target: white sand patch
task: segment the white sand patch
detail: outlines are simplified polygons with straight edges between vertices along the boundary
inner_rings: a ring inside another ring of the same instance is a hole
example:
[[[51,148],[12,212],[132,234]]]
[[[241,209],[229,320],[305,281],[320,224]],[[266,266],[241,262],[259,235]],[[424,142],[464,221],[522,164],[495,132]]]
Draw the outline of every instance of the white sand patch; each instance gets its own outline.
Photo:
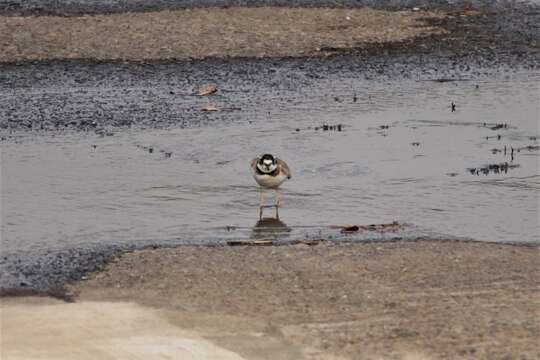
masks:
[[[172,325],[161,316],[159,311],[131,303],[85,302],[68,304],[45,299],[37,303],[17,300],[3,301],[1,308],[0,359],[5,360],[37,359],[41,360],[88,359],[147,359],[169,359],[200,360],[207,359],[240,360],[244,358],[204,339],[197,334]]]

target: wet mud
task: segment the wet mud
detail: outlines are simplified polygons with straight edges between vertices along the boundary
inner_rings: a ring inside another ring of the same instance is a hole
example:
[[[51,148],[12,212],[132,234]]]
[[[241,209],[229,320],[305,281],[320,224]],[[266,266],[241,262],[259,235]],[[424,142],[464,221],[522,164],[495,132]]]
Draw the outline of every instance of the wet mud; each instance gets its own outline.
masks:
[[[118,254],[133,249],[133,246],[110,246],[104,245],[97,248],[74,248],[61,251],[53,251],[46,253],[33,254],[23,253],[3,253],[0,259],[0,296],[49,296],[67,301],[72,298],[65,292],[64,285],[68,282],[82,279],[86,274],[98,270]]]
[[[265,109],[267,117],[272,115],[272,108],[282,108],[297,100],[297,96],[305,96],[310,87],[333,78],[351,78],[361,80],[428,80],[443,77],[465,78],[469,81],[481,80],[508,70],[509,64],[502,64],[485,58],[461,59],[435,56],[428,59],[419,55],[411,56],[359,58],[354,56],[341,56],[326,58],[269,60],[265,59],[212,59],[194,62],[151,64],[124,64],[76,62],[64,62],[0,65],[0,126],[4,138],[9,137],[11,130],[31,130],[37,134],[41,131],[82,131],[112,136],[115,128],[139,127],[143,128],[188,127],[229,122]],[[195,91],[208,83],[218,83],[222,90],[214,95],[202,97],[194,95]],[[350,98],[350,102],[335,102],[336,105],[363,104],[371,100],[367,95],[356,102],[352,100],[355,89],[351,88],[348,93],[333,93],[341,98]],[[523,62],[514,57],[515,69],[536,69],[539,64]],[[216,107],[222,111],[199,111],[208,106]]]

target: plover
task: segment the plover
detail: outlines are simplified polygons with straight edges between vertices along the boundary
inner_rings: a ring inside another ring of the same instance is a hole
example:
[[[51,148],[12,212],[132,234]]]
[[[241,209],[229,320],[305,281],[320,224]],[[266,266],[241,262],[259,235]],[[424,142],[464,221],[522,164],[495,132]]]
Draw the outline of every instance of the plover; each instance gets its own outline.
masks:
[[[260,157],[256,158],[251,161],[251,169],[255,180],[260,186],[260,199],[259,214],[262,219],[262,212],[264,207],[275,207],[276,211],[276,217],[278,217],[278,208],[280,204],[279,193],[278,188],[284,181],[291,178],[291,173],[289,168],[285,161],[277,158],[270,154],[265,154]],[[273,205],[264,205],[264,189],[274,189],[276,192],[276,203]]]

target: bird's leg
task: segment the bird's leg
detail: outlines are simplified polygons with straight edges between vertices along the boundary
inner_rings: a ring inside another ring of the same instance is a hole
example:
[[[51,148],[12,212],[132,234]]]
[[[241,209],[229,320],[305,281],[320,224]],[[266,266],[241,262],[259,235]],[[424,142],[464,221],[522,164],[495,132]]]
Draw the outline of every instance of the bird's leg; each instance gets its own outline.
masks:
[[[264,203],[264,190],[261,186],[259,189],[260,193],[260,198],[259,215],[259,220],[262,219]]]
[[[275,189],[276,193],[276,197],[275,210],[275,216],[279,221],[279,211],[278,211],[280,204],[280,192],[278,188]]]

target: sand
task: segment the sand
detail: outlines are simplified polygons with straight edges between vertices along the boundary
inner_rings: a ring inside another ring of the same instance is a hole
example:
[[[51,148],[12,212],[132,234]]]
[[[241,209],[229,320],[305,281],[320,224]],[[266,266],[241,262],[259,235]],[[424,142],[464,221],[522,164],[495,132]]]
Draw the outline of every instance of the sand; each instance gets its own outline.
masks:
[[[68,287],[76,303],[64,303],[46,298],[4,298],[0,301],[2,332],[2,359],[89,359],[98,354],[100,359],[151,359],[172,358],[195,359],[490,359],[538,359],[540,354],[539,251],[534,247],[455,241],[404,242],[270,246],[198,247],[187,246],[141,250],[120,255],[103,269]]]
[[[9,301],[3,300],[1,310],[1,343],[0,358],[4,360],[50,359],[59,360],[76,359],[80,360],[91,359],[111,360],[116,359],[172,359],[195,360],[211,359],[242,360],[241,356],[215,345],[199,336],[195,333],[170,324],[164,316],[157,310],[130,303],[84,302],[67,304],[56,300],[39,298],[35,299],[30,298],[25,300]]]
[[[441,18],[441,13],[420,11],[398,12],[368,9],[313,9],[262,7],[258,8],[198,9],[70,17],[48,16],[21,17],[0,16],[0,62],[64,59],[121,60],[155,60],[200,58],[211,57],[262,57],[305,56],[360,47],[375,43],[398,42],[424,36],[443,33],[442,29],[430,26],[421,18]]]
[[[122,255],[101,271],[93,274],[87,280],[72,285],[69,290],[75,294],[77,301],[128,301],[166,311],[170,323],[196,331],[208,340],[249,359],[381,359],[537,359],[540,354],[538,341],[540,320],[539,291],[540,268],[538,248],[484,243],[449,241],[337,244],[254,247],[184,247],[138,251]]]

